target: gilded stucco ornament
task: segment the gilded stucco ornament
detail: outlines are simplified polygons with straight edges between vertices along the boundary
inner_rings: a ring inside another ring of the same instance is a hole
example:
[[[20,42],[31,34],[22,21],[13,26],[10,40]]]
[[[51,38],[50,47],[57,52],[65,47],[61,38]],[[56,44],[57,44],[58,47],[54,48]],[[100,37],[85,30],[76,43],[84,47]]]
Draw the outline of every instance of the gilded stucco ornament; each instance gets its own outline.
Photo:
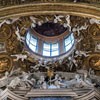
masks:
[[[95,24],[90,25],[88,31],[89,34],[90,32],[90,36],[91,35],[93,39],[99,40],[100,38],[100,24],[99,24],[93,23]]]
[[[100,72],[100,54],[99,53],[97,54],[90,54],[92,55],[88,58],[87,62],[88,60],[88,66],[92,68],[93,68],[93,69],[98,71],[99,70]]]
[[[11,24],[4,24],[2,25],[1,29],[4,28],[3,30],[7,31],[8,32],[10,28],[10,30],[12,34],[9,35],[9,32],[7,39],[5,41],[6,52],[9,54],[11,58],[15,58],[17,57],[12,57],[11,55],[15,55],[19,57],[18,55],[20,54],[20,55],[27,50],[28,52],[28,57],[25,59],[20,63],[19,64],[20,67],[25,70],[28,68],[28,70],[31,70],[30,66],[34,66],[38,65],[34,63],[37,61],[34,61],[35,57],[32,55],[32,52],[28,51],[28,49],[25,44],[25,38],[26,32],[28,29],[28,28],[32,26],[32,23],[38,24],[43,23],[50,21],[52,21],[56,20],[58,24],[59,23],[63,25],[65,24],[63,23],[68,23],[69,19],[67,22],[66,16],[68,16],[67,14],[65,15],[58,15],[54,14],[56,15],[40,15],[42,16],[37,15],[25,16],[17,18],[17,21],[15,21]],[[76,44],[76,50],[90,52],[95,52],[95,44],[94,36],[91,34],[96,31],[94,31],[94,30],[98,31],[96,33],[99,33],[99,25],[95,23],[94,24],[90,24],[89,21],[91,19],[87,18],[83,18],[83,17],[69,15],[70,17],[70,26],[67,28],[71,27],[71,30],[76,29],[76,30],[77,31],[73,32],[77,43]],[[74,65],[73,65],[71,70],[70,65],[68,65],[68,62],[64,63],[64,58],[62,62],[60,65],[60,61],[54,62],[52,62],[51,66],[53,66],[55,71],[72,71],[74,70],[75,72],[76,68]],[[85,57],[81,57],[79,54],[79,57],[73,58],[77,61],[77,65],[80,65],[77,68],[77,69],[81,68],[80,64],[81,62],[81,65],[85,65],[84,60],[87,58]],[[43,67],[44,68],[40,67],[39,66],[39,70],[43,71],[47,70]],[[20,61],[13,60],[13,62],[19,63],[18,62]],[[98,36],[95,36],[95,38],[99,39],[98,38]],[[19,40],[22,39],[21,41]],[[98,35],[100,34],[96,34]],[[30,52],[31,54],[29,54]],[[23,61],[23,65],[22,63]],[[60,17],[62,18],[59,18]],[[7,27],[4,27],[5,26]],[[86,65],[87,67],[87,64]]]
[[[5,24],[3,24],[0,28],[0,41],[4,41],[3,42],[7,40],[9,37],[10,39],[11,33],[11,29],[9,25]]]
[[[0,54],[0,73],[7,71],[10,71],[12,67],[12,60],[8,55],[4,54]]]

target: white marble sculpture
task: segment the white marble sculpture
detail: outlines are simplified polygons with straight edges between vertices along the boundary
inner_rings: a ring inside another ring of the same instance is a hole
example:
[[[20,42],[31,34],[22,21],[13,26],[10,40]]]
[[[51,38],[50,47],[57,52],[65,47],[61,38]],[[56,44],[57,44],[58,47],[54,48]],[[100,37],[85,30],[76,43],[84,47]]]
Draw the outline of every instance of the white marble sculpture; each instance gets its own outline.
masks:
[[[84,73],[84,80],[82,81],[82,85],[85,87],[94,87],[95,83],[94,85],[91,81],[91,79],[87,78],[87,73]]]
[[[32,16],[30,16],[30,20],[32,21],[31,28],[37,27],[36,26],[36,19],[38,19]]]
[[[38,61],[40,62],[34,66],[30,66],[30,68],[31,68],[35,71],[39,71],[39,67],[43,67],[47,69],[49,68],[45,65],[47,64],[43,64],[42,61]]]
[[[74,76],[76,77],[70,80],[65,81],[64,85],[65,83],[67,88],[77,87],[81,87],[82,79],[81,79],[79,74],[77,74]]]
[[[61,81],[56,80],[55,82],[54,80],[54,85],[52,82],[48,87],[48,89],[60,89],[62,85],[63,86],[64,86],[65,88],[66,84],[59,82]]]
[[[41,20],[36,23],[40,26],[43,24],[43,20]]]
[[[95,75],[95,71],[91,68],[89,68],[89,73],[88,71],[89,75],[90,76],[94,76]]]
[[[66,25],[69,29],[70,33],[71,32],[71,28],[70,21],[70,15],[68,15],[65,17],[66,21]]]
[[[82,56],[83,54],[84,57],[88,57],[90,55],[88,53],[92,51],[87,51],[89,52],[85,51],[77,50],[75,51],[76,57],[78,56]]]
[[[35,83],[35,79],[33,77],[32,80],[30,79],[31,80],[27,79],[30,77],[30,73],[25,73],[27,72],[22,71],[22,76],[21,81],[24,87],[29,87],[33,85],[33,79]]]
[[[1,95],[3,91],[4,90],[0,89],[0,97]]]
[[[7,86],[8,82],[9,73],[6,71],[4,76],[1,78],[0,79],[0,87],[2,87]]]
[[[56,74],[53,80],[48,80],[50,81],[50,85],[47,87],[50,89],[58,89],[62,87],[66,87],[66,84],[62,82],[61,76],[60,76],[57,74]]]
[[[39,84],[40,84],[45,81],[45,79],[44,75],[41,75],[39,81],[38,80]]]
[[[11,77],[16,75],[20,75],[22,71],[20,67],[16,69],[15,70],[15,66],[13,66],[10,72],[9,76]]]
[[[47,83],[46,83],[44,75],[41,75],[37,83],[38,87],[41,89],[47,89]]]
[[[80,27],[77,25],[75,25],[77,26],[72,29],[73,32],[77,32],[79,37],[81,33],[79,32],[82,30],[86,30],[88,27],[89,26],[85,23],[84,25]]]
[[[45,21],[48,22],[49,21],[48,17],[45,17]]]
[[[94,87],[95,84],[94,84],[87,79],[87,75],[85,73],[84,77],[84,81],[79,74],[76,74],[74,79],[70,80],[71,81],[66,81],[66,86],[69,88],[75,87],[78,88],[86,87],[91,88],[89,87]]]
[[[4,21],[0,23],[0,26],[1,28],[4,23],[9,23],[9,21],[8,20],[4,20]]]
[[[58,80],[59,76],[57,73],[54,77],[55,78],[51,80],[51,78],[49,81],[50,83],[55,81]]]
[[[31,25],[31,28],[35,28],[36,26],[35,22],[34,24],[33,22]]]
[[[25,39],[26,38],[20,35],[20,31],[18,27],[17,26],[17,31],[16,29],[15,33],[17,37],[17,40],[21,42],[24,42]]]
[[[84,39],[82,35],[78,38],[74,40],[77,42],[75,43],[78,43],[82,41]]]
[[[88,21],[90,21],[90,24],[95,24],[93,23],[100,24],[100,20],[94,19],[96,18],[92,18]]]
[[[62,82],[62,81],[58,79],[58,80],[55,81],[54,84],[56,87],[58,89],[64,87],[62,88],[66,88],[66,84]]]
[[[69,56],[68,59],[70,61],[74,63],[76,67],[78,66],[77,62],[73,57]]]
[[[17,85],[18,86],[20,84],[21,80],[19,77],[15,77],[10,83],[8,86],[10,88],[15,89]]]
[[[48,89],[48,86],[46,82],[44,81],[41,85],[41,89]]]
[[[59,16],[54,15],[55,19],[54,17],[54,23],[61,22],[62,21],[61,18],[65,17],[62,15],[57,15]]]
[[[4,20],[4,21],[0,23],[0,28],[4,23],[8,24],[12,24],[13,23],[9,20]]]
[[[22,71],[20,76],[17,76],[13,79],[11,81],[8,86],[9,87],[13,89],[15,89],[17,87],[21,87],[25,88],[30,87],[33,85],[33,77],[31,81],[31,78],[30,80],[28,79],[30,75],[31,74],[25,73],[27,72]],[[35,82],[35,79],[34,80]]]
[[[21,19],[18,17],[16,18],[12,18],[10,19],[11,21],[10,20],[8,24],[12,24],[17,21]]]
[[[8,24],[12,24],[16,21],[20,19],[18,18],[11,18],[13,19],[9,19],[2,21],[0,24],[0,28],[4,23]]]
[[[36,19],[38,19],[32,16],[30,16],[30,20],[34,23],[36,23]]]
[[[76,0],[72,1],[75,3],[78,1]]]
[[[100,43],[98,43],[98,45],[97,43],[95,48],[96,50],[100,50]]]
[[[27,60],[27,55],[19,54],[14,54],[16,55],[11,55],[13,58],[13,56],[17,57],[16,60],[18,61],[20,58],[23,62],[26,58]]]

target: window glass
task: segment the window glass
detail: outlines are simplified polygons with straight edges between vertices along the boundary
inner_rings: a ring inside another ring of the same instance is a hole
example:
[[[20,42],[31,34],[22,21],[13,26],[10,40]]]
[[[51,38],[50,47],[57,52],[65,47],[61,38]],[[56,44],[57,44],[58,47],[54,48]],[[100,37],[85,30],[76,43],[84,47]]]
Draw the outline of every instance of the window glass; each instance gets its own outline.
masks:
[[[71,44],[74,44],[74,40],[70,41],[73,43]]]
[[[31,36],[30,43],[35,46],[37,45],[37,39],[36,39],[32,37]]]
[[[29,40],[26,39],[26,42],[28,46],[29,44]]]
[[[43,55],[46,56],[50,56],[50,51],[47,51],[43,50]]]
[[[54,50],[51,54],[51,56],[55,56],[59,55],[59,51],[57,49],[55,52]]]
[[[28,40],[30,40],[30,33],[28,31],[26,38]]]
[[[57,56],[58,56],[60,52],[59,47],[59,43],[48,43],[44,42],[43,45],[43,47],[41,48],[43,48],[42,53],[41,55],[50,57]],[[31,34],[28,32],[26,36],[26,42],[27,46],[34,52],[35,52],[39,53],[37,51],[39,50],[36,48],[42,49],[38,47],[37,45],[38,41],[37,38],[34,37],[33,34]],[[63,47],[65,48],[65,52],[69,51],[71,49],[73,45],[75,40],[74,41],[74,36],[72,32],[69,36],[64,39],[64,43]]]
[[[46,56],[57,56],[59,53],[58,43],[53,43],[55,44],[51,43],[44,43],[43,48],[43,55]]]
[[[29,47],[32,51],[36,52],[36,46],[35,46],[31,44],[30,43]]]
[[[44,47],[43,45],[44,50],[50,51],[50,44],[44,43]]]
[[[70,50],[74,43],[74,38],[73,33],[71,34],[66,38],[65,39],[64,44],[65,42],[65,50],[66,52]]]
[[[65,47],[66,51],[68,51],[72,46],[71,42],[70,44]]]
[[[65,45],[68,45],[71,41],[71,40],[70,36],[66,38],[65,41]]]
[[[51,46],[52,52],[54,50],[58,50],[58,43],[52,44],[52,48]]]
[[[26,42],[28,46],[33,52],[37,52],[37,39],[35,38],[28,32],[26,36]]]
[[[74,40],[74,37],[72,32],[71,36],[71,40]]]

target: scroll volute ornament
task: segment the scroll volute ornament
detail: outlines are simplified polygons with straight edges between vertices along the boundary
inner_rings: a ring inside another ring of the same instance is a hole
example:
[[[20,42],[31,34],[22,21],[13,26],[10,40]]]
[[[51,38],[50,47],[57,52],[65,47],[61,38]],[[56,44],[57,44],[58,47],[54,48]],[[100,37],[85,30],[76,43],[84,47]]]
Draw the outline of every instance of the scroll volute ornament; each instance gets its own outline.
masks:
[[[95,70],[100,70],[100,53],[98,54],[92,54],[88,59],[88,66],[94,69]]]
[[[10,58],[11,57],[5,54],[0,54],[0,73],[7,72],[5,71],[10,71],[12,67],[12,59]]]

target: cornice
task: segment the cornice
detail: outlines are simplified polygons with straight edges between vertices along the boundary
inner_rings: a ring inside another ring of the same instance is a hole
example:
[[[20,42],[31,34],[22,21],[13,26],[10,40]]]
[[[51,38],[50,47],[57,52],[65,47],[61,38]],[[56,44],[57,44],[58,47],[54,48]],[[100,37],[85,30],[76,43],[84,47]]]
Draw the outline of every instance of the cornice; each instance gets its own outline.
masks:
[[[48,14],[46,15],[55,14],[67,14],[79,16],[86,17],[91,17],[95,18],[100,19],[100,8],[96,7],[93,6],[88,4],[89,5],[84,4],[80,4],[68,3],[42,3],[38,4],[39,3],[35,4],[27,4],[14,6],[3,8],[0,9],[0,20],[7,18],[13,17],[17,17],[31,15],[42,15],[46,14],[44,15]]]

